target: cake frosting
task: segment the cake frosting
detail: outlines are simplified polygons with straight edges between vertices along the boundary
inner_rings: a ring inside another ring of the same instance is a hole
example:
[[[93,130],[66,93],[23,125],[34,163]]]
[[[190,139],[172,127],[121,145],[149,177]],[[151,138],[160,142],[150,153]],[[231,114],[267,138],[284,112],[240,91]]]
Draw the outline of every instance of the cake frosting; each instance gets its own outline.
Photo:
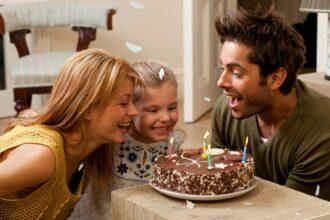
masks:
[[[242,163],[242,152],[228,150],[228,149],[213,148],[209,150],[212,157],[212,166],[209,168],[208,159],[202,157],[203,149],[192,149],[180,150],[169,158],[169,156],[160,156],[155,160],[153,168],[153,176],[151,180],[152,184],[161,188],[176,192],[197,195],[213,195],[230,193],[248,188],[252,185],[254,174],[254,166],[253,159],[248,153],[246,163]]]

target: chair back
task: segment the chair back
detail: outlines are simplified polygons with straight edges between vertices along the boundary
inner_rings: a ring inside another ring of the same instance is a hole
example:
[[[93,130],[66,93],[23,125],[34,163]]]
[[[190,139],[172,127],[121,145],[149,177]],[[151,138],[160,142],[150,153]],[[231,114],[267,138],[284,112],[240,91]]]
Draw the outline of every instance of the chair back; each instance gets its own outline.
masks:
[[[54,51],[43,53],[38,53],[30,54],[26,39],[26,35],[32,31],[30,29],[38,27],[54,27],[69,26],[74,31],[78,32],[76,51],[80,51],[88,48],[91,41],[96,40],[96,32],[98,28],[112,30],[112,18],[116,11],[110,0],[105,1],[97,0],[48,0],[50,1],[27,2],[5,5],[0,7],[0,34],[9,33],[10,41],[16,47],[19,59],[11,64],[9,72],[12,80],[12,86],[14,90],[15,109],[18,113],[31,106],[32,94],[42,94],[50,92],[55,78],[63,65],[74,53],[74,51]]]
[[[78,26],[107,29],[108,30],[112,29],[112,23],[110,17],[114,12],[113,5],[103,2],[99,2],[96,4],[93,0],[92,2],[73,0],[67,1],[59,0],[49,1],[35,2],[15,4],[11,4],[0,7],[0,14],[3,20],[4,27],[0,30],[0,34],[13,31],[38,27],[72,26],[70,27]]]

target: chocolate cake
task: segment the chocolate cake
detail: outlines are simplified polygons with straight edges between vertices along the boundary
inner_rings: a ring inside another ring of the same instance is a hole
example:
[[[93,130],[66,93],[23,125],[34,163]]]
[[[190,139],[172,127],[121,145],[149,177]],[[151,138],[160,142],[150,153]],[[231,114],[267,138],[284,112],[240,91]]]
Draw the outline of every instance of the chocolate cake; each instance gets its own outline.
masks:
[[[209,168],[208,159],[202,157],[202,149],[181,150],[170,156],[160,156],[155,160],[153,168],[153,176],[151,180],[151,184],[167,190],[183,193],[197,195],[213,195],[229,193],[245,189],[252,185],[252,181],[254,176],[254,167],[253,158],[249,155],[247,155],[246,163],[242,162],[242,152],[235,151],[231,151],[227,149],[211,148],[210,152],[212,159],[211,167]]]

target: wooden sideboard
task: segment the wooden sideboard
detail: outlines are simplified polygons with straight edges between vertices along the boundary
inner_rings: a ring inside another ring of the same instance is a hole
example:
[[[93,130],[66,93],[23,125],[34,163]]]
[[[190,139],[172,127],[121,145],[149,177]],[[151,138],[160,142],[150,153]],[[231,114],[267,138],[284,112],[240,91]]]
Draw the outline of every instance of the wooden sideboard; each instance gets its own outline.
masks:
[[[327,80],[324,78],[325,74],[324,72],[317,72],[315,73],[310,73],[298,75],[298,79],[302,80],[308,87],[326,96],[330,97],[330,80]]]

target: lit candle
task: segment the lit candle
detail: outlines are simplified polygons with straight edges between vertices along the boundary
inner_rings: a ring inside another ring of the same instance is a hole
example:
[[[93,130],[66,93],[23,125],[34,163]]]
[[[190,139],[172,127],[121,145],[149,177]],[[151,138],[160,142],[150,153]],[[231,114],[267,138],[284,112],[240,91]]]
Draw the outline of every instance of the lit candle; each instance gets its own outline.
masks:
[[[242,159],[242,163],[246,163],[247,157],[246,158],[247,148],[248,141],[248,137],[247,135],[244,146]]]
[[[172,159],[173,147],[174,137],[171,137],[169,143],[168,149],[167,153],[169,157],[169,161],[170,160]]]
[[[207,152],[208,164],[208,169],[213,169],[212,163],[211,148],[210,144],[208,144],[208,152],[207,150],[208,154]]]
[[[208,145],[208,138],[210,134],[207,130],[204,135],[203,142],[203,151],[202,158],[204,158],[204,159],[208,158],[208,155],[206,153],[206,149]]]

